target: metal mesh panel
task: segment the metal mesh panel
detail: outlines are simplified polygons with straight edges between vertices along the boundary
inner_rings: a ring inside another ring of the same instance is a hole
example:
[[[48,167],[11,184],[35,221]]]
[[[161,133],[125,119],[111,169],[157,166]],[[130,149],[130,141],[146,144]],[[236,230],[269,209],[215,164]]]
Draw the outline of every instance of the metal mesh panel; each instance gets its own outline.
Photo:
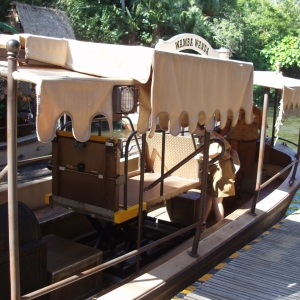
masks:
[[[132,110],[134,106],[134,94],[133,90],[127,87],[126,89],[125,87],[121,93],[121,108],[122,112],[126,112],[125,113]]]
[[[114,113],[117,114],[126,114],[133,113],[137,111],[137,106],[139,95],[139,91],[138,87],[134,86],[115,86],[113,90],[113,103]]]

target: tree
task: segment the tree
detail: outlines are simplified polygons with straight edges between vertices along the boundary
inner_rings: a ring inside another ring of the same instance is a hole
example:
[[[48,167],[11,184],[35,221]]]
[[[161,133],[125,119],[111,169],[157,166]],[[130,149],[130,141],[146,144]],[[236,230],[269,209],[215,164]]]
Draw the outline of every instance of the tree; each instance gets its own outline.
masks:
[[[293,36],[287,36],[282,39],[276,40],[271,43],[266,45],[262,52],[269,64],[267,69],[276,70],[276,63],[278,62],[280,63],[281,71],[287,76],[296,78],[300,79],[300,38]]]

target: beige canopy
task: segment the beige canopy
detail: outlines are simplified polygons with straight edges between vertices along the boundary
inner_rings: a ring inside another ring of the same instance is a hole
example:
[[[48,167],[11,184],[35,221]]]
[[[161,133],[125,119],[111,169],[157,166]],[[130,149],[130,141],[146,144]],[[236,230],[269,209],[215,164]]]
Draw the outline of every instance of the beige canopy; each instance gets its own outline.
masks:
[[[273,72],[269,71],[254,71],[254,84],[276,89],[282,90],[282,109],[285,114],[291,114],[300,113],[300,80],[283,76],[282,73]]]
[[[64,113],[70,115],[74,124],[73,128],[74,136],[80,141],[86,141],[90,134],[90,121],[96,114],[104,114],[111,125],[112,119],[112,103],[111,98],[113,86],[123,84],[136,84],[140,86],[141,92],[140,114],[137,128],[140,133],[145,133],[150,128],[150,136],[154,133],[157,123],[157,117],[163,115],[162,128],[168,127],[170,133],[174,135],[179,134],[182,118],[189,127],[190,133],[194,131],[197,123],[201,118],[209,131],[213,130],[214,124],[214,115],[218,112],[220,116],[221,128],[225,125],[228,112],[232,113],[234,125],[237,121],[240,108],[246,110],[246,120],[249,124],[252,119],[253,87],[253,65],[249,63],[205,57],[197,55],[159,51],[148,47],[99,44],[29,35],[20,35],[20,39],[25,48],[27,59],[51,64],[54,68],[24,66],[13,73],[14,79],[28,81],[36,84],[38,104],[37,111],[37,130],[40,141],[49,142],[55,135],[55,121]],[[166,124],[166,115],[168,120]]]

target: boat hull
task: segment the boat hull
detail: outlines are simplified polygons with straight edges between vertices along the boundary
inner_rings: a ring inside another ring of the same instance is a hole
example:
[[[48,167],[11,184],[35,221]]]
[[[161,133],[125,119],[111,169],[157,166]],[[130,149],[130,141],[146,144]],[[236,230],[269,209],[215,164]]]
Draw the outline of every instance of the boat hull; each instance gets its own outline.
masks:
[[[36,133],[32,134],[18,138],[18,143],[17,156],[18,160],[23,160],[40,157],[43,156],[48,155],[52,152],[52,147],[51,143],[42,143],[38,141]],[[1,143],[0,146],[0,167],[6,166],[7,162],[7,144],[5,143]]]
[[[94,299],[112,299],[117,298],[121,295],[127,294],[128,296],[122,299],[158,299],[170,299],[175,295],[197,280],[218,264],[242,247],[259,236],[283,218],[295,194],[300,187],[300,171],[298,170],[294,179],[292,179],[293,169],[291,169],[289,174],[283,182],[256,205],[255,215],[250,213],[250,208],[241,208],[236,210],[228,216],[222,221],[210,228],[202,234],[198,247],[197,257],[192,257],[187,253],[191,251],[193,243],[193,237],[188,241],[177,249],[160,259],[148,269],[141,270],[140,276],[128,283],[115,289],[104,295],[99,293]],[[294,158],[295,152],[289,148],[280,145],[276,147],[280,152],[285,153]]]

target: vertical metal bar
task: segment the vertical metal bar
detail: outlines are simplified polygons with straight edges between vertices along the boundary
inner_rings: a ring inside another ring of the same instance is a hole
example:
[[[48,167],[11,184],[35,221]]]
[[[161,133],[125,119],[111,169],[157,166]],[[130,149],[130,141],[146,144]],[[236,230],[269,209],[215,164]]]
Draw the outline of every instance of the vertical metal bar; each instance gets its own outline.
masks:
[[[272,130],[271,143],[271,147],[274,147],[274,141],[275,129],[276,117],[277,113],[278,97],[278,89],[276,89],[275,92],[275,99],[274,106],[273,119]]]
[[[271,89],[266,87],[265,90],[264,97],[264,101],[262,119],[262,124],[260,140],[260,145],[258,162],[257,175],[255,191],[254,195],[251,209],[250,213],[251,215],[255,215],[255,209],[258,198],[259,197],[260,187],[262,176],[263,165],[264,155],[265,142],[266,128],[268,104],[270,90]]]
[[[198,256],[197,252],[200,239],[201,231],[203,223],[203,219],[205,207],[206,200],[207,182],[207,178],[208,162],[209,158],[208,156],[209,152],[210,140],[210,133],[206,131],[205,130],[204,143],[204,153],[203,166],[202,175],[201,190],[201,194],[200,198],[197,203],[196,209],[196,213],[198,225],[196,228],[196,231],[191,252],[189,252],[189,255],[193,257],[197,257]]]
[[[135,137],[137,133],[137,131],[133,131],[128,138],[125,147],[125,155],[124,172],[125,181],[124,186],[124,209],[127,210],[127,199],[128,181],[128,161],[129,145],[133,137]]]
[[[164,174],[165,160],[165,143],[166,133],[164,130],[162,133],[162,151],[161,168],[161,176],[165,175]],[[160,184],[160,196],[162,196],[164,192],[164,180],[162,180],[162,182]]]
[[[131,128],[132,132],[138,132],[136,131],[135,131],[132,121],[128,116],[122,116],[122,119],[125,118],[129,121]],[[140,156],[141,154],[141,150],[139,145],[137,136],[135,134],[134,136],[136,143],[136,145],[138,149]]]
[[[17,56],[20,49],[20,43],[16,40],[9,40],[7,43],[6,48],[8,52],[8,70],[7,83],[8,87],[7,96],[7,150],[8,172],[8,210],[9,232],[9,246],[10,268],[10,276],[11,298],[13,300],[19,300],[21,295],[20,288],[20,280],[19,257],[19,243],[18,220],[18,208],[17,185],[17,96],[16,98],[17,90],[17,82],[12,78],[12,73],[17,70]]]
[[[294,166],[292,177],[291,179],[295,180],[296,179],[295,176],[297,171],[298,165],[299,162],[297,161]],[[298,160],[299,160],[300,148],[300,131],[299,129],[298,144],[296,158]]]
[[[142,210],[143,202],[144,184],[145,164],[146,144],[146,136],[145,132],[142,136],[142,146],[141,165],[140,181],[139,192],[139,204],[138,223],[138,228],[137,245],[138,250],[141,246],[142,234],[143,214],[143,208]],[[140,268],[140,255],[137,255],[136,264],[136,271],[138,272]]]

